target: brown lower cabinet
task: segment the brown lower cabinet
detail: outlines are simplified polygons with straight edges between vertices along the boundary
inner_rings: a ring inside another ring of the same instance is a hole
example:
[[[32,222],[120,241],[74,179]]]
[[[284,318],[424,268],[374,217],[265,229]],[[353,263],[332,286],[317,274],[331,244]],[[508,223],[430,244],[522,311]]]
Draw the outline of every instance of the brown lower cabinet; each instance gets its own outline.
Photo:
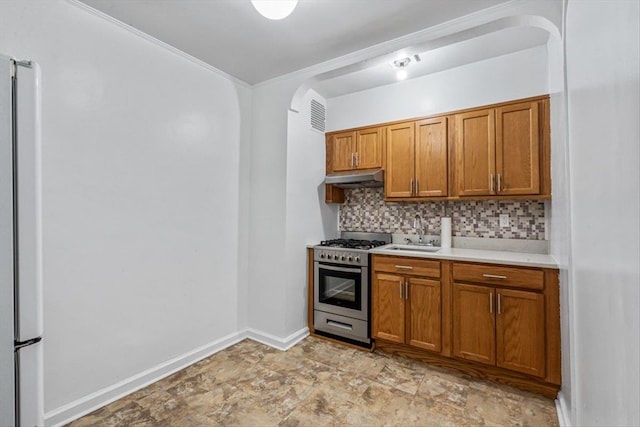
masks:
[[[404,344],[440,353],[442,346],[441,309],[441,283],[440,262],[415,258],[374,256],[373,261],[374,272],[372,289],[373,325],[372,333],[374,337],[397,343]]]
[[[464,284],[453,283],[453,354],[457,357],[521,372],[543,378],[545,373],[544,296],[540,293]]]
[[[439,280],[419,278],[382,273],[377,273],[374,279],[377,289],[375,306],[377,311],[374,317],[374,336],[396,343],[405,343],[417,347],[437,352],[441,352],[441,307],[440,290],[441,284]]]
[[[448,261],[380,255],[374,255],[372,265],[372,333],[378,349],[395,352],[461,371],[471,375],[493,380],[554,397],[561,383],[560,370],[559,303],[558,270],[550,269]]]
[[[495,364],[495,316],[492,309],[493,288],[478,286],[453,284],[453,355],[465,359],[487,364]]]

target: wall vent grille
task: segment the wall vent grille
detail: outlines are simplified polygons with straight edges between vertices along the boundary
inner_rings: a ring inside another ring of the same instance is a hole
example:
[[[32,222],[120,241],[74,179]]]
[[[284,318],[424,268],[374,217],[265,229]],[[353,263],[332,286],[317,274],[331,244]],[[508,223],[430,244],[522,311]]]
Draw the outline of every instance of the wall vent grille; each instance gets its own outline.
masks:
[[[321,132],[325,132],[326,111],[325,106],[316,100],[312,98],[310,105],[310,123],[312,128],[317,130]]]

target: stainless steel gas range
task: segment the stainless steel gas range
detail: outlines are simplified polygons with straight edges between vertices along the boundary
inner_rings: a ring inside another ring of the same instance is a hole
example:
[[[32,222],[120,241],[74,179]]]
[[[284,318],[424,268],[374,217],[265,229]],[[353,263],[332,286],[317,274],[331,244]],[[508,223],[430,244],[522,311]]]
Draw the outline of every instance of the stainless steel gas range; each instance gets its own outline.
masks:
[[[371,347],[370,324],[370,292],[371,286],[369,272],[370,258],[369,249],[391,243],[391,234],[381,233],[343,232],[340,239],[324,241],[314,247],[314,329],[316,333],[367,347]]]

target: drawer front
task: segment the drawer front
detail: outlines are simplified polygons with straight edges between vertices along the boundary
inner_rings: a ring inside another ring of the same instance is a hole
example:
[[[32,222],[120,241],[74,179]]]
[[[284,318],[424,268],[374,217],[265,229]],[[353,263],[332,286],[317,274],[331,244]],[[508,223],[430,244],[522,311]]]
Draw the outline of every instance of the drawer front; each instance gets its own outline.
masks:
[[[399,257],[374,255],[373,260],[373,267],[374,271],[381,271],[401,274],[406,275],[413,275],[425,277],[440,278],[441,274],[439,261],[428,260],[415,258]]]
[[[502,285],[513,287],[540,290],[544,290],[544,274],[542,270],[500,266],[498,265],[484,265],[465,263],[453,263],[453,281],[471,282],[495,285],[498,286]]]
[[[323,312],[318,310],[314,310],[314,329],[317,331],[322,331],[340,336],[345,337],[361,342],[370,343],[369,326],[368,322],[339,315]]]

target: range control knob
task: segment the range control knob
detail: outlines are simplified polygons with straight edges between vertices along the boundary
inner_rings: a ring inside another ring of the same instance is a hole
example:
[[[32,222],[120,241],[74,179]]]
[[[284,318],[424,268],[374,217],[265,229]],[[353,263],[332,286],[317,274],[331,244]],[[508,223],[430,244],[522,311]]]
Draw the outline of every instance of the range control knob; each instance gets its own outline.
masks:
[[[360,261],[360,257],[358,256],[355,257],[355,262],[359,263]]]
[[[328,254],[327,257],[327,259],[331,260],[333,257],[331,254]]]
[[[350,255],[348,258],[349,263],[350,262],[354,261],[353,260],[353,259]]]
[[[345,256],[343,254],[340,258],[341,261],[344,261],[345,260]]]
[[[323,258],[325,258],[325,254],[324,253],[320,253],[319,257],[322,259]]]

